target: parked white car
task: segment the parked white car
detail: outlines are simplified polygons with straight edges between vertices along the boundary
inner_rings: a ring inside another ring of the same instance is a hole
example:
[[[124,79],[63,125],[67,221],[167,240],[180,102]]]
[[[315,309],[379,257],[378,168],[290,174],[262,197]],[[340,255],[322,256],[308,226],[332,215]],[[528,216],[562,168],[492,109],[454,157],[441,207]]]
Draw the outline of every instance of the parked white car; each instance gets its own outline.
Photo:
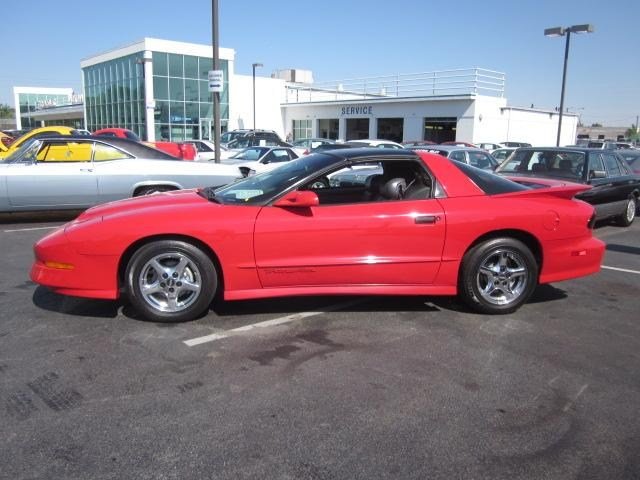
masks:
[[[225,164],[230,164],[238,167],[244,177],[267,171],[272,170],[291,160],[298,158],[298,154],[291,148],[285,147],[275,147],[258,146],[246,148],[238,152],[224,161]]]
[[[191,140],[183,142],[185,143],[193,145],[196,151],[195,161],[215,161],[215,144],[208,140]],[[220,158],[223,159],[228,158],[237,152],[231,151],[225,147],[221,145],[220,148]]]
[[[185,161],[138,142],[120,138],[82,136],[68,137],[43,137],[34,139],[0,162],[0,212],[84,209],[101,203],[170,190],[225,185],[241,177],[240,169],[231,165]]]

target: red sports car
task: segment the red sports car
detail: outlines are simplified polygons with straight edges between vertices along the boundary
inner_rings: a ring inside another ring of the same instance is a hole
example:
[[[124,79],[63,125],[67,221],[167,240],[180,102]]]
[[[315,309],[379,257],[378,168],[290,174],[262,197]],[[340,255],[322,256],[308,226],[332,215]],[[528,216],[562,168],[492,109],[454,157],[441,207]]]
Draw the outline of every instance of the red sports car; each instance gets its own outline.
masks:
[[[91,208],[71,222],[37,242],[31,279],[61,294],[114,300],[125,292],[138,311],[148,319],[165,322],[192,320],[205,312],[218,292],[226,300],[302,295],[453,295],[457,294],[475,310],[489,314],[513,312],[529,298],[537,284],[569,279],[599,272],[605,244],[592,236],[594,207],[572,197],[589,186],[540,179],[535,189],[435,154],[403,150],[345,149],[315,154],[285,163],[276,169],[215,189],[183,190],[114,202]]]

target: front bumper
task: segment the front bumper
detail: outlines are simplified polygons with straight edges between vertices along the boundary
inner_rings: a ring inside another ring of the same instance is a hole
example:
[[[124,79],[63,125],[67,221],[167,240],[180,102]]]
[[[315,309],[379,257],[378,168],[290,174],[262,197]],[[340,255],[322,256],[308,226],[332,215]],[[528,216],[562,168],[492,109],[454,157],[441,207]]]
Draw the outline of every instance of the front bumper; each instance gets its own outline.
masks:
[[[107,299],[115,299],[119,298],[118,277],[117,273],[119,257],[111,255],[83,255],[74,250],[67,239],[63,230],[58,230],[39,241],[34,246],[35,259],[30,272],[30,279],[36,283],[47,287],[57,293],[81,297]],[[73,268],[59,268],[47,265],[48,261],[71,266]]]

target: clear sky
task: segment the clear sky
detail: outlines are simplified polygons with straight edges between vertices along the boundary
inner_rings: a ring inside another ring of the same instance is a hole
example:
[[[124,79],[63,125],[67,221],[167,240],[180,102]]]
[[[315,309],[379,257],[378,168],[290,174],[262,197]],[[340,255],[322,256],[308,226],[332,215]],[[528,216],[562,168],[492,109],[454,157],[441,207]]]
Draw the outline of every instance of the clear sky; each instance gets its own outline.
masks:
[[[543,37],[544,28],[589,23],[595,25],[595,34],[572,35],[564,106],[581,115],[584,124],[599,123],[614,126],[630,126],[640,114],[640,0],[399,0],[391,1],[373,0],[219,0],[220,46],[236,50],[236,73],[251,74],[251,64],[257,62],[265,64],[256,74],[268,76],[274,69],[297,68],[312,70],[316,81],[329,81],[360,77],[425,72],[434,70],[479,67],[506,73],[506,95],[509,105],[552,109],[559,106],[565,39]],[[13,106],[12,86],[72,87],[79,93],[81,82],[80,59],[148,37],[211,44],[211,0],[111,0],[107,2],[32,0],[4,1],[1,34],[2,56],[0,72],[0,102]]]

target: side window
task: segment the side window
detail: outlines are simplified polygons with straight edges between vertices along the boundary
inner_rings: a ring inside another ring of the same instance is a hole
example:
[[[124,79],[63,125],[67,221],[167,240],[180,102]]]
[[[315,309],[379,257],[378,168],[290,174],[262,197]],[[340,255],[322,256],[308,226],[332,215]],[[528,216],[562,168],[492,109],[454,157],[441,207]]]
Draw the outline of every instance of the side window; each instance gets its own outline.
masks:
[[[469,152],[469,161],[470,165],[483,169],[488,169],[492,167],[492,163],[488,155],[484,153],[480,152]]]
[[[94,153],[94,161],[105,161],[132,158],[131,156],[109,145],[99,144],[95,144]]]
[[[62,143],[57,143],[45,144],[38,154],[37,159],[40,162],[87,162],[91,161],[91,143],[67,142]]]
[[[316,178],[308,183],[303,189],[313,190],[318,196],[321,205],[328,205],[411,200],[420,200],[432,198],[433,181],[420,161],[408,160],[385,160],[387,161],[360,163],[341,168],[321,177]]]
[[[271,157],[270,161],[276,163],[282,162],[286,162],[290,160],[289,154],[288,154],[287,150],[281,149],[277,149],[279,150],[274,150],[270,153],[270,157]]]
[[[607,172],[608,172],[608,176],[612,177],[621,176],[621,171],[616,158],[614,154],[607,153],[603,153],[602,156],[604,160]]]
[[[462,151],[455,151],[453,152],[452,152],[449,158],[464,163],[466,163],[465,153]]]
[[[604,165],[601,157],[599,153],[591,153],[589,156],[588,169],[590,179],[592,176],[592,172],[597,171],[605,171]]]

